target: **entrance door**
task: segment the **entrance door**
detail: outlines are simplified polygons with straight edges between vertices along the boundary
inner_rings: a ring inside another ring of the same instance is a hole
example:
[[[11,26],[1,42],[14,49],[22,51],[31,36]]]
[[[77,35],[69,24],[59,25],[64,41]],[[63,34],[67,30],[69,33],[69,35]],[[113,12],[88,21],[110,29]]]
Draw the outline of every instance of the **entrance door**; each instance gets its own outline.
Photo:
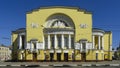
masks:
[[[54,55],[53,53],[50,53],[50,61],[53,61]]]
[[[33,53],[33,61],[37,61],[37,53]]]
[[[67,61],[68,61],[68,53],[64,53],[64,60]]]
[[[61,61],[61,53],[57,53],[57,61]]]
[[[86,61],[86,53],[81,53],[81,61]]]

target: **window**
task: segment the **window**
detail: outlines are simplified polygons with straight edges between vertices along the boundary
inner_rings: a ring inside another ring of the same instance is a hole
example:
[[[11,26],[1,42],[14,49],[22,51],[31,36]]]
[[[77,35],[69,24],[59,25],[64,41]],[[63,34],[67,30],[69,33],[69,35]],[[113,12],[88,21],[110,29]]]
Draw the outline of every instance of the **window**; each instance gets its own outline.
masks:
[[[49,38],[45,37],[45,49],[48,49],[48,39]]]
[[[86,43],[82,43],[82,44],[83,47],[81,48],[86,49]]]
[[[72,37],[71,40],[71,48],[74,49],[74,37]]]
[[[68,37],[65,37],[64,42],[65,47],[68,48],[69,44],[68,43]]]
[[[52,44],[51,42],[51,48],[54,48],[54,35],[51,39]]]
[[[58,46],[60,49],[62,44],[61,43],[61,36],[58,35]]]
[[[34,42],[33,45],[34,45],[34,49],[36,49],[36,42]]]

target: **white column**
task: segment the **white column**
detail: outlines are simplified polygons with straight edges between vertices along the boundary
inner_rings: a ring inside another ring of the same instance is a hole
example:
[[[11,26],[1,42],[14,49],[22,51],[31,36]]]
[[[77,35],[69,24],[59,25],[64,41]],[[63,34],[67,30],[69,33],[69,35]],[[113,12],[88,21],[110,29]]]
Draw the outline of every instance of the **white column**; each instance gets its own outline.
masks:
[[[51,46],[50,35],[51,34],[48,34],[48,48],[49,50]]]
[[[61,37],[62,37],[61,41],[62,39],[62,49],[64,49],[64,36],[63,33]]]
[[[43,49],[45,49],[45,39],[43,34]]]
[[[57,43],[58,45],[57,40],[57,35],[55,33],[54,38],[54,47],[56,50],[57,47]]]
[[[26,40],[26,36],[24,34],[24,46],[25,50],[27,46]]]
[[[94,50],[95,42],[95,36],[93,34],[93,48]]]
[[[31,40],[30,45],[30,49],[32,50],[33,49],[32,42]]]
[[[104,51],[104,39],[102,35],[102,47]]]
[[[99,49],[101,48],[100,45],[101,45],[100,42],[101,44],[100,36],[98,36],[98,43]]]
[[[22,47],[22,38],[20,34],[19,36],[19,49],[23,48]]]
[[[69,33],[69,49],[71,49],[71,35]]]
[[[81,52],[82,50],[82,43],[80,43],[81,47]]]

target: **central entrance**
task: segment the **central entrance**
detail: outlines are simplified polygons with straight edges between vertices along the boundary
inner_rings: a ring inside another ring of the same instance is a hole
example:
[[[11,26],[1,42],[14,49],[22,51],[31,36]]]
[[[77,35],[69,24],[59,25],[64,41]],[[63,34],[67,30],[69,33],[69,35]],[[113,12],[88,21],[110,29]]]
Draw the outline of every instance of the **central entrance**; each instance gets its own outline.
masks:
[[[52,53],[50,53],[50,61],[51,61],[55,60],[52,58],[54,58],[54,54]]]
[[[74,49],[74,42],[75,30],[75,26],[72,20],[69,16],[66,15],[61,13],[57,13],[57,14],[50,15],[46,20],[45,26],[43,30],[44,35],[43,40],[43,44],[44,42],[45,49],[48,49],[52,51],[53,49],[53,51],[58,50],[63,51],[61,50],[65,50]],[[53,60],[53,56],[55,59],[55,60],[60,61],[64,59],[64,61],[68,61],[68,51],[66,54],[66,52],[62,54],[60,53],[62,52],[56,52],[58,53],[53,54],[55,53],[51,52],[50,57],[51,57],[50,60],[51,61]],[[54,54],[54,56],[52,55]]]
[[[68,53],[64,53],[64,61],[68,61]]]
[[[57,53],[57,61],[61,61],[61,53]]]

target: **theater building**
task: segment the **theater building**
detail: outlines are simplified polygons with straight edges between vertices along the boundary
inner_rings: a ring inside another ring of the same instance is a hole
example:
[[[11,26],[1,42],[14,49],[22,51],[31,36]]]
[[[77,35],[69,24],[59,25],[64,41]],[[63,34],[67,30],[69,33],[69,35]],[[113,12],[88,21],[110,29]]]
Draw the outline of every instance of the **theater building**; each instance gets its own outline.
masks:
[[[67,7],[59,6],[55,6],[53,7],[43,7],[36,9],[33,10],[26,13],[26,28],[21,28],[14,31],[12,31],[12,41],[13,51],[12,56],[13,60],[24,61],[95,61],[112,60],[112,35],[111,31],[106,31],[101,29],[95,28],[92,27],[92,13],[88,11],[74,7]]]

